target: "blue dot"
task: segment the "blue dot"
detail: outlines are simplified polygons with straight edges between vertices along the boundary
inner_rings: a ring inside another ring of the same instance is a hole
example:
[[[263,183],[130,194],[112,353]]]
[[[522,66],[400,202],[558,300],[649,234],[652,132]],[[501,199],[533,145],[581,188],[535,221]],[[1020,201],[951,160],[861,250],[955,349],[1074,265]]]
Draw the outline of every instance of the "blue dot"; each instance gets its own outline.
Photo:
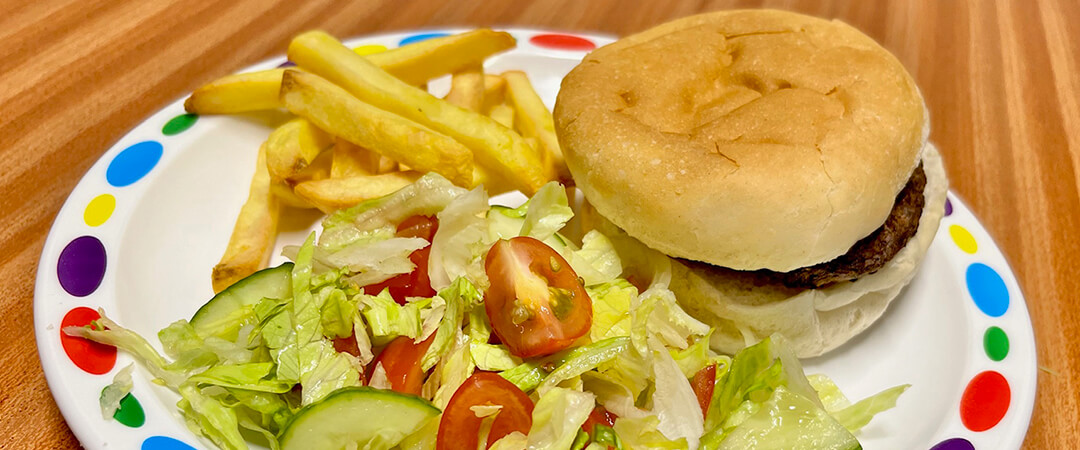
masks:
[[[426,33],[409,36],[401,40],[397,45],[401,46],[429,39],[447,36],[451,33],[439,32],[434,32],[432,33]]]
[[[133,184],[150,172],[160,160],[163,153],[163,146],[157,141],[143,141],[130,146],[119,153],[110,163],[107,169],[106,176],[108,183],[116,187],[123,187]]]
[[[968,290],[977,307],[986,314],[992,317],[1000,317],[1007,311],[1009,304],[1009,295],[1007,287],[999,274],[987,265],[980,263],[972,263],[966,271],[966,282]]]
[[[162,436],[153,436],[143,441],[141,446],[141,450],[195,450],[193,447],[173,438]]]

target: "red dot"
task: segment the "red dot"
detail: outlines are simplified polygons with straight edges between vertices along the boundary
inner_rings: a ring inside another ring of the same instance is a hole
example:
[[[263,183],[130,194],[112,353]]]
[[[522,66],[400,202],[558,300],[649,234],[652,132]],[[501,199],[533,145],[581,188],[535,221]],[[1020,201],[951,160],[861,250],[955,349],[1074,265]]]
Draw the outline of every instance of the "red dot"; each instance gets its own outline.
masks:
[[[542,47],[561,50],[584,51],[588,51],[592,50],[597,46],[591,41],[581,37],[562,34],[541,34],[530,37],[530,42],[535,45]]]
[[[996,371],[984,371],[975,376],[966,387],[961,400],[960,409],[961,420],[969,430],[979,432],[988,430],[998,424],[1007,412],[1012,394],[1006,378]]]
[[[64,317],[61,323],[60,338],[63,349],[74,364],[86,372],[93,374],[106,374],[114,367],[117,356],[117,351],[115,347],[91,341],[84,338],[66,335],[63,331],[63,327],[88,325],[93,321],[100,318],[99,313],[91,308],[83,307],[78,307],[69,311]]]

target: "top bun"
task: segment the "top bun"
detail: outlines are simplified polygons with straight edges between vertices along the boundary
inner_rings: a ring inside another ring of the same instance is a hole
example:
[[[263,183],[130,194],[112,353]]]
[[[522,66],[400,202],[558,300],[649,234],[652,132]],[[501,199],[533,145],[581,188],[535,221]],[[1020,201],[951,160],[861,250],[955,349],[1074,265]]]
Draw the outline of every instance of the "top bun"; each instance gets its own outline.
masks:
[[[666,254],[740,270],[768,269],[783,272],[832,260],[882,225],[918,162],[927,132],[926,108],[913,80],[896,58],[870,38],[846,24],[783,11],[751,10],[709,13],[680,19],[622,39],[592,52],[563,81],[554,112],[561,145],[576,183],[597,211],[643,243]]]

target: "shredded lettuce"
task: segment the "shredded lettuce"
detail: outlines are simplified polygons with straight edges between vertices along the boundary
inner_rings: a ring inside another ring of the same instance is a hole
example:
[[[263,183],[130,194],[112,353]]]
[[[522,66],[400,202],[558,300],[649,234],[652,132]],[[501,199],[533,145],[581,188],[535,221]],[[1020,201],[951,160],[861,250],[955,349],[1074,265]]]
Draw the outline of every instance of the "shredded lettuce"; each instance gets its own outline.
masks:
[[[526,211],[520,234],[524,236],[529,236],[542,241],[552,236],[566,224],[573,216],[573,212],[569,205],[564,186],[556,182],[550,182],[541,187],[531,199],[527,202]]]
[[[520,363],[520,359],[512,355],[505,345],[496,345],[470,340],[470,354],[474,363],[478,369],[486,371],[504,371],[513,369]]]
[[[614,337],[577,348],[574,355],[568,358],[545,378],[537,388],[538,395],[544,396],[562,382],[578,376],[585,372],[593,369],[603,363],[614,359],[629,348],[629,339],[625,337]]]
[[[233,365],[217,365],[191,377],[186,381],[202,385],[214,385],[223,387],[273,393],[281,393],[288,392],[292,387],[292,383],[277,380],[269,378],[273,371],[274,363],[270,362]]]
[[[460,277],[468,277],[478,285],[487,285],[486,276],[482,267],[482,254],[486,251],[487,223],[485,218],[489,207],[488,198],[483,188],[478,188],[454,199],[445,209],[438,213],[439,226],[432,240],[428,266],[428,272],[432,288],[440,291],[449,286],[452,281]]]
[[[656,428],[669,438],[684,439],[690,449],[697,449],[700,437],[704,432],[704,419],[694,391],[678,365],[672,358],[664,346],[654,339],[650,339],[652,368],[654,380],[654,391],[651,397],[653,403],[652,412],[660,420]]]
[[[421,359],[421,367],[425,372],[435,365],[439,358],[449,350],[455,336],[462,332],[462,323],[465,309],[481,301],[481,295],[472,284],[465,277],[459,277],[448,287],[439,292],[439,296],[446,301],[446,311],[435,335],[434,340]]]
[[[420,309],[430,304],[431,299],[423,299],[410,302],[405,305],[398,305],[390,295],[388,290],[386,290],[375,296],[358,294],[359,303],[363,306],[361,313],[370,328],[372,335],[378,344],[386,344],[396,336],[406,336],[412,338],[420,336],[421,328]]]
[[[532,425],[529,431],[527,449],[551,449],[570,448],[576,437],[578,431],[587,419],[595,404],[595,396],[590,393],[555,387],[537,401],[532,414]]]
[[[193,384],[185,383],[178,390],[182,398],[178,404],[185,417],[189,429],[210,439],[221,448],[231,450],[249,448],[240,433],[237,415],[233,409],[226,406],[219,401],[205,394]]]
[[[689,450],[688,443],[682,438],[671,440],[658,430],[659,420],[655,415],[638,418],[630,418],[620,417],[616,420],[613,428],[626,450],[649,450],[656,449]]]
[[[623,270],[621,261],[612,243],[607,237],[595,230],[591,230],[582,237],[582,246],[580,250],[569,252],[568,262],[575,271],[585,282],[585,286],[590,286],[615,281],[621,274]]]
[[[608,283],[587,287],[587,292],[592,301],[593,313],[593,322],[589,332],[591,340],[596,341],[611,337],[622,336],[629,336],[631,328],[631,306],[638,293],[636,288],[627,281],[620,279]]]
[[[728,433],[718,441],[716,436],[707,436],[703,441],[702,449],[741,449],[750,447],[763,448],[808,448],[832,450],[844,450],[858,447],[858,442],[846,429],[816,404],[805,397],[797,394],[782,386],[777,386],[772,395]]]
[[[167,369],[168,363],[146,340],[136,333],[119,325],[107,317],[104,311],[99,309],[101,318],[86,326],[71,326],[63,328],[63,332],[68,335],[80,337],[119,348],[134,356],[157,379],[167,386],[175,388],[185,381],[187,377],[186,371]]]
[[[668,349],[671,355],[682,371],[687,378],[691,378],[702,369],[711,364],[718,364],[718,370],[727,370],[730,364],[731,358],[723,355],[718,355],[710,349],[709,344],[712,331],[710,330],[707,334],[697,339],[693,344],[686,348],[681,350],[675,349]]]
[[[120,406],[121,400],[129,394],[133,387],[133,383],[131,375],[134,365],[130,364],[116,373],[113,379],[112,383],[105,387],[100,394],[99,401],[103,417],[107,420],[111,420]]]
[[[896,402],[901,394],[909,388],[908,384],[892,387],[852,404],[833,382],[827,376],[818,374],[808,376],[809,382],[817,392],[827,412],[848,430],[854,433],[867,425],[876,414],[895,407]]]
[[[366,201],[350,208],[334,212],[323,221],[323,230],[319,242],[320,246],[329,249],[341,248],[364,237],[365,233],[392,226],[411,216],[418,215],[433,215],[444,209],[455,198],[466,193],[465,189],[455,186],[443,177],[435,173],[427,173],[414,183],[386,196]]]

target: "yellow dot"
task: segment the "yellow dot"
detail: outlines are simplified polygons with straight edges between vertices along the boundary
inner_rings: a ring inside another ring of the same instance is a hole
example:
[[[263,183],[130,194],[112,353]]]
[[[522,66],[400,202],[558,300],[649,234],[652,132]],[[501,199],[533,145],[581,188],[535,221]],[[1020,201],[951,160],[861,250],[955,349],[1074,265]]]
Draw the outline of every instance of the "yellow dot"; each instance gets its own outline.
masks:
[[[383,45],[373,44],[371,45],[364,45],[354,48],[354,51],[358,54],[362,56],[378,53],[382,52],[387,50],[387,47]]]
[[[103,194],[96,197],[89,202],[84,212],[84,220],[86,224],[92,227],[96,227],[101,225],[109,219],[114,211],[116,203],[115,197],[110,194]]]
[[[954,224],[949,227],[949,233],[953,240],[960,249],[970,254],[976,253],[978,246],[976,241],[969,231],[959,225]]]

